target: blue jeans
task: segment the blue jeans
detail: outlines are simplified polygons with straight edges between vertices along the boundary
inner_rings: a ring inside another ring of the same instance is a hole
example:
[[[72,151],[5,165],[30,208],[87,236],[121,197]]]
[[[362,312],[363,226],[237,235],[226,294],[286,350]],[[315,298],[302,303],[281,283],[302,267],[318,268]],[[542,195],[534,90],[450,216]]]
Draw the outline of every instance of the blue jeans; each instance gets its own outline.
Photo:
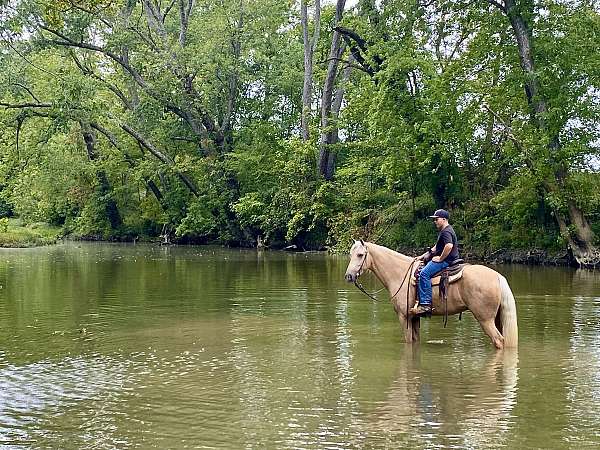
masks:
[[[425,267],[421,271],[419,275],[419,287],[418,285],[419,297],[420,297],[419,302],[422,305],[431,305],[432,301],[432,290],[431,281],[432,275],[449,266],[449,263],[445,261],[441,262],[437,262],[429,261]]]

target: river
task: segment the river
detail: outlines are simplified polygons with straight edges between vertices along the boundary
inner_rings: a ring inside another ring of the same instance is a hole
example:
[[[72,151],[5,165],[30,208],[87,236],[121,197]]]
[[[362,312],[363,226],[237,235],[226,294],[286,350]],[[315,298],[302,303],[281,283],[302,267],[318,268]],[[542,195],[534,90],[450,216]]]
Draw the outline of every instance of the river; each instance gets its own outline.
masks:
[[[373,302],[343,280],[348,256],[305,253],[263,252],[206,247],[159,247],[144,245],[71,243],[34,249],[0,250],[0,447],[5,448],[62,448],[66,449],[131,448],[591,448],[600,446],[600,273],[590,271],[505,265],[493,267],[507,277],[518,303],[519,351],[496,351],[470,314],[451,317],[445,329],[442,316],[423,321],[421,345],[406,345],[391,306],[385,301]],[[379,288],[373,276],[365,277],[368,290]]]

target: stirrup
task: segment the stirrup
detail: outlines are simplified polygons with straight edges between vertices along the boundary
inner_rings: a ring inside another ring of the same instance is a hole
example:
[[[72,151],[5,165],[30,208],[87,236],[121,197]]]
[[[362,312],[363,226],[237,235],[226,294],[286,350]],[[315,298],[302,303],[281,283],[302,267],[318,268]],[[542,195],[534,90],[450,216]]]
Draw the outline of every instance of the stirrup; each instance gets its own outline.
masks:
[[[429,317],[433,314],[434,309],[432,305],[423,305],[419,304],[411,308],[410,312],[414,315],[420,317],[422,316]]]

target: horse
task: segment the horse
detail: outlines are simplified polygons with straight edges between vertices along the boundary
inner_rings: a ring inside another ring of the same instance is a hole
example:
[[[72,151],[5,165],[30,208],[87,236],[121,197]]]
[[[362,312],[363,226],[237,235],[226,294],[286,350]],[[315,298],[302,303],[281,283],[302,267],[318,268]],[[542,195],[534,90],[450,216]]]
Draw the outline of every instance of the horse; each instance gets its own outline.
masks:
[[[447,305],[442,305],[437,289],[433,289],[433,315],[441,315],[446,312],[451,315],[470,310],[497,349],[508,347],[514,348],[518,347],[518,331],[515,299],[505,277],[488,267],[481,265],[465,265],[461,278],[448,285],[447,298]],[[353,243],[350,252],[350,261],[345,274],[345,279],[349,282],[357,283],[358,277],[367,271],[371,271],[385,287],[389,293],[391,303],[404,330],[406,343],[415,343],[419,341],[420,317],[411,313],[410,309],[416,300],[416,287],[411,285],[410,279],[416,266],[414,258],[401,254],[383,246],[360,240]]]

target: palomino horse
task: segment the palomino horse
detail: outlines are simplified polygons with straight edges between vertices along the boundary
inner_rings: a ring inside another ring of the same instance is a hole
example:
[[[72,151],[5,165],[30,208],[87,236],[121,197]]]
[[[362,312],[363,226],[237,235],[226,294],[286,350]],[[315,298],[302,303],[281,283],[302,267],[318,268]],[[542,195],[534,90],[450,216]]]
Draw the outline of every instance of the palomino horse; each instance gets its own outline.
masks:
[[[500,274],[492,269],[481,265],[466,265],[463,270],[462,278],[448,285],[447,310],[448,314],[455,314],[470,310],[498,350],[507,347],[518,347],[518,333],[515,300],[506,279]],[[409,312],[409,308],[414,305],[416,297],[416,286],[411,286],[408,271],[412,269],[414,259],[396,252],[388,248],[361,240],[355,241],[350,251],[350,261],[345,275],[346,281],[355,282],[361,274],[368,270],[372,271],[389,292],[394,309],[405,331],[406,343],[419,342],[420,319]],[[434,315],[442,315],[447,307],[441,303],[437,289],[433,289],[433,297]]]

